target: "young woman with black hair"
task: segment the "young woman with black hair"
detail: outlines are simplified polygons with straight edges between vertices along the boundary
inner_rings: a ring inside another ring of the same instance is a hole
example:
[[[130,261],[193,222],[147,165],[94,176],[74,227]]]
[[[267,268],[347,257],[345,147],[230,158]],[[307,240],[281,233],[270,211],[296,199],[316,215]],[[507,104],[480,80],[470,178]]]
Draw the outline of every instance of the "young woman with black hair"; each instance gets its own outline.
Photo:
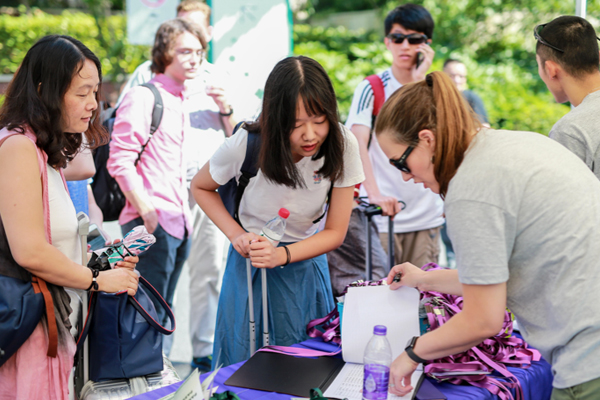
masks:
[[[101,80],[101,69],[99,59],[81,42],[68,36],[53,35],[42,38],[29,50],[8,88],[3,106],[0,112],[0,274],[30,281],[32,274],[46,281],[53,300],[58,334],[58,348],[55,357],[47,355],[49,341],[48,320],[45,315],[29,338],[0,368],[0,399],[68,399],[68,380],[73,364],[75,342],[69,331],[70,300],[63,287],[111,292],[127,291],[131,296],[137,291],[138,279],[133,269],[138,257],[127,257],[117,264],[119,268],[101,272],[94,280],[91,270],[81,265],[81,251],[75,210],[66,190],[62,169],[80,151],[84,134],[92,149],[106,141],[108,135],[99,124],[97,106]]]
[[[448,76],[436,71],[419,82],[404,86],[388,99],[377,118],[376,129],[380,146],[392,164],[402,171],[403,179],[422,184],[444,197],[448,231],[456,252],[457,270],[440,270],[425,272],[410,263],[394,266],[387,279],[393,290],[402,285],[463,296],[463,310],[441,327],[410,342],[406,349],[392,364],[390,374],[390,393],[403,396],[410,388],[410,376],[420,362],[440,358],[467,350],[501,331],[506,307],[516,314],[523,337],[551,363],[554,375],[552,399],[600,399],[600,314],[594,311],[600,284],[600,182],[581,160],[561,145],[540,134],[482,129],[478,120]],[[392,283],[397,273],[402,275],[399,283]]]
[[[310,320],[327,314],[334,307],[329,275],[325,253],[339,246],[345,236],[353,203],[354,186],[364,178],[356,140],[338,121],[335,93],[327,74],[317,62],[307,57],[300,56],[286,58],[277,64],[266,82],[262,112],[258,122],[248,125],[230,138],[198,173],[192,182],[192,190],[199,205],[231,241],[230,249],[219,302],[212,366],[234,364],[249,357],[248,309],[246,273],[246,258],[250,257],[253,267],[268,268],[269,322],[272,344],[289,345],[306,339],[306,325]],[[245,155],[248,131],[260,131],[261,145],[258,160],[259,171],[246,188],[240,204],[240,226],[225,209],[216,189],[234,177],[238,178]],[[285,234],[279,246],[275,248],[263,237],[257,235],[267,221],[276,216],[282,206],[290,211]],[[257,268],[253,273],[256,323],[261,321],[260,280]],[[326,224],[320,232],[313,221],[322,215],[332,182],[333,186]],[[257,329],[257,347],[262,342]]]

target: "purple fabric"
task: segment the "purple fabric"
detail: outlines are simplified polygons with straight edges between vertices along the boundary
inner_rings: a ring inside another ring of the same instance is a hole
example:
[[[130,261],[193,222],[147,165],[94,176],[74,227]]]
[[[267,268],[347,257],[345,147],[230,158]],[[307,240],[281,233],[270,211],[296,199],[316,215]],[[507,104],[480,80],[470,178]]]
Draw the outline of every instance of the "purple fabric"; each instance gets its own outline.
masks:
[[[543,359],[532,362],[530,368],[526,369],[508,367],[508,370],[520,381],[525,400],[550,400],[552,388],[552,374],[550,365]],[[215,384],[218,388],[218,393],[228,390],[237,394],[243,400],[267,399],[272,400],[289,400],[289,396],[276,393],[259,391],[242,388],[227,386],[223,384],[244,362],[240,362],[229,366],[220,370],[215,379]],[[431,378],[426,378],[444,394],[448,400],[496,400],[499,396],[494,396],[486,389],[464,385],[456,385],[448,383],[440,383]],[[314,338],[293,346],[329,352],[335,351],[337,345],[323,342],[320,338]],[[181,384],[177,383],[148,393],[133,397],[136,400],[157,400],[176,390]],[[209,374],[205,374],[200,377],[202,381]],[[521,337],[517,333],[515,336]]]

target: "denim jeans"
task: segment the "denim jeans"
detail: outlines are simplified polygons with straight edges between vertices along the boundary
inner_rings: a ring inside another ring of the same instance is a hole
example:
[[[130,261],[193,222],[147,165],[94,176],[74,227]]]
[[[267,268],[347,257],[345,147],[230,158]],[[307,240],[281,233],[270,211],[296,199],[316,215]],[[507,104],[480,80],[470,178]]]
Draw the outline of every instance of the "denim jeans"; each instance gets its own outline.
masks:
[[[156,238],[156,242],[145,252],[139,256],[140,259],[136,268],[162,296],[171,308],[176,287],[183,265],[187,258],[189,253],[190,242],[187,235],[182,239],[177,239],[166,232],[159,224],[153,234]],[[143,225],[143,221],[141,217],[124,224],[121,228],[124,235],[136,226]],[[167,323],[168,319],[163,309],[155,302],[157,308],[159,320],[163,323]]]

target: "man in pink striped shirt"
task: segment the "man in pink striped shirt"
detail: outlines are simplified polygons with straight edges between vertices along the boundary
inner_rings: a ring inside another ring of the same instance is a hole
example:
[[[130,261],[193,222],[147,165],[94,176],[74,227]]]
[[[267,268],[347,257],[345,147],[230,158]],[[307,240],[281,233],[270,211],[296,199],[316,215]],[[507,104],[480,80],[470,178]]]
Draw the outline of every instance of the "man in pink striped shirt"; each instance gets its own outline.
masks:
[[[205,54],[206,41],[200,28],[182,19],[173,19],[162,24],[156,34],[155,44],[152,50],[152,62],[151,69],[156,75],[150,82],[157,88],[161,95],[164,108],[161,123],[150,140],[150,128],[154,103],[154,97],[147,87],[137,86],[129,90],[118,109],[110,142],[110,157],[107,163],[108,171],[117,181],[127,200],[119,219],[124,234],[137,225],[144,224],[148,231],[156,236],[157,241],[148,251],[141,255],[137,268],[171,305],[177,282],[184,263],[188,255],[192,228],[186,180],[186,163],[183,150],[184,134],[190,127],[185,105],[184,82],[196,76]],[[136,167],[135,162],[145,143],[148,143]],[[159,312],[159,318],[165,323],[165,312]]]

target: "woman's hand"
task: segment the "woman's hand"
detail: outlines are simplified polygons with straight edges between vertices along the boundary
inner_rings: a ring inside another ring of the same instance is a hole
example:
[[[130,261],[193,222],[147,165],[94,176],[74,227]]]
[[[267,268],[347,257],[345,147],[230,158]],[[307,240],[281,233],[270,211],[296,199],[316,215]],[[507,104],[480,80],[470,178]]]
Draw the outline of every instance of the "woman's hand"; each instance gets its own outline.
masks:
[[[411,385],[411,378],[412,374],[417,368],[418,364],[411,360],[405,352],[404,352],[393,361],[390,367],[389,388],[389,392],[398,396],[403,396],[409,393],[413,388]]]
[[[406,263],[395,265],[390,271],[387,278],[387,283],[390,287],[391,290],[395,290],[402,286],[406,286],[416,288],[418,289],[420,284],[422,283],[422,277],[426,272],[417,267],[410,263],[406,262]],[[401,278],[399,282],[393,282],[394,278],[399,274]]]
[[[249,258],[250,247],[250,243],[255,239],[259,237],[259,236],[253,233],[249,232],[244,232],[233,239],[231,242],[236,251],[244,258]]]
[[[135,269],[136,265],[139,261],[139,257],[137,256],[126,256],[122,261],[118,261],[115,266],[115,268],[126,268],[133,271]]]
[[[103,291],[109,293],[114,293],[126,290],[130,296],[134,296],[137,291],[139,277],[137,273],[131,269],[127,268],[117,268],[100,272],[97,278],[98,288],[99,291]],[[138,258],[136,257],[127,257],[130,258]]]
[[[282,248],[275,248],[268,239],[262,236],[258,236],[257,239],[253,240],[250,246],[250,258],[253,266],[257,268],[273,268],[281,265],[285,263],[285,259],[281,259],[282,251],[285,255],[285,250]]]

